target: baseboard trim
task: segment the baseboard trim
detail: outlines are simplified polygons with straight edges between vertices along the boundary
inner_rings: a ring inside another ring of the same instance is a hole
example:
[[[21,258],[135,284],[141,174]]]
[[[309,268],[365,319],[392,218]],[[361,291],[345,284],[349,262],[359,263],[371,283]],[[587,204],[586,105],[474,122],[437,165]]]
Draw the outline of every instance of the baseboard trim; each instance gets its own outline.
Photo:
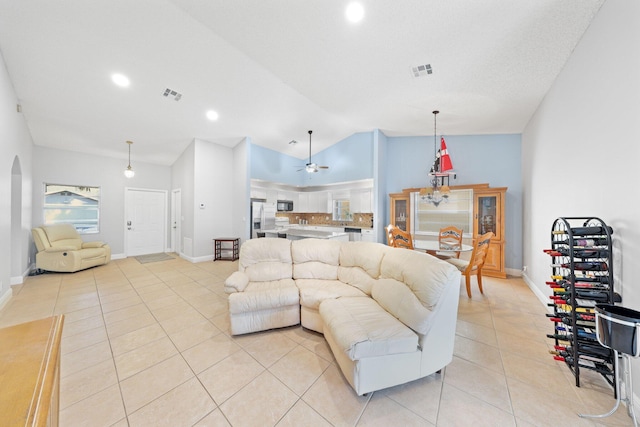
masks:
[[[2,310],[8,303],[12,297],[12,290],[10,287],[4,294],[0,296],[0,310]]]

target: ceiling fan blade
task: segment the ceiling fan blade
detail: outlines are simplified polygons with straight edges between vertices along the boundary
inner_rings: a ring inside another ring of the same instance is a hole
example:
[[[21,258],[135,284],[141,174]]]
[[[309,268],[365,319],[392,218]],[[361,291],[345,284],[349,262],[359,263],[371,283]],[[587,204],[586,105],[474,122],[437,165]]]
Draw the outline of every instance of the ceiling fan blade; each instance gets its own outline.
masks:
[[[317,168],[322,169],[329,169],[329,166],[317,166]]]

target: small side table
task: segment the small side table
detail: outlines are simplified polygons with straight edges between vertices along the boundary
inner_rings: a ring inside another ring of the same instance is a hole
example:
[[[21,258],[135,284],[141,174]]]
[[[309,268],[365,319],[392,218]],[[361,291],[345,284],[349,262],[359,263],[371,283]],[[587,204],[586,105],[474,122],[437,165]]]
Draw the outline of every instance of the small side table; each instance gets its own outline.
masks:
[[[221,260],[236,261],[239,257],[239,238],[221,237],[223,238],[214,238],[214,261]]]

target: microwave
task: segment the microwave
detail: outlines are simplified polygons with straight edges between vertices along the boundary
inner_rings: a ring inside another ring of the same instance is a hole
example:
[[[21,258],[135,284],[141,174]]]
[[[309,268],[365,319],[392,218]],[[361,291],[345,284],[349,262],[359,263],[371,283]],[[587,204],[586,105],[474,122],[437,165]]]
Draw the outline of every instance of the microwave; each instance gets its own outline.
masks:
[[[282,200],[278,200],[277,203],[277,211],[281,212],[284,211],[293,211],[293,201]]]

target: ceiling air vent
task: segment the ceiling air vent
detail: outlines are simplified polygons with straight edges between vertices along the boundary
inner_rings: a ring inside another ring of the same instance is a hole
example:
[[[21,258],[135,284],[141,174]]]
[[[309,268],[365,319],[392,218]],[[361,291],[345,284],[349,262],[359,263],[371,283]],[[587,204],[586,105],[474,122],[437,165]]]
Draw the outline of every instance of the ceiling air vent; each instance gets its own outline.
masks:
[[[164,91],[163,96],[166,97],[170,97],[174,99],[175,101],[179,101],[181,99],[182,95],[183,94],[179,93],[176,91],[169,88],[166,88]]]
[[[427,75],[432,74],[432,68],[430,64],[427,64],[423,65],[415,66],[411,67],[411,73],[414,78],[416,78]]]

